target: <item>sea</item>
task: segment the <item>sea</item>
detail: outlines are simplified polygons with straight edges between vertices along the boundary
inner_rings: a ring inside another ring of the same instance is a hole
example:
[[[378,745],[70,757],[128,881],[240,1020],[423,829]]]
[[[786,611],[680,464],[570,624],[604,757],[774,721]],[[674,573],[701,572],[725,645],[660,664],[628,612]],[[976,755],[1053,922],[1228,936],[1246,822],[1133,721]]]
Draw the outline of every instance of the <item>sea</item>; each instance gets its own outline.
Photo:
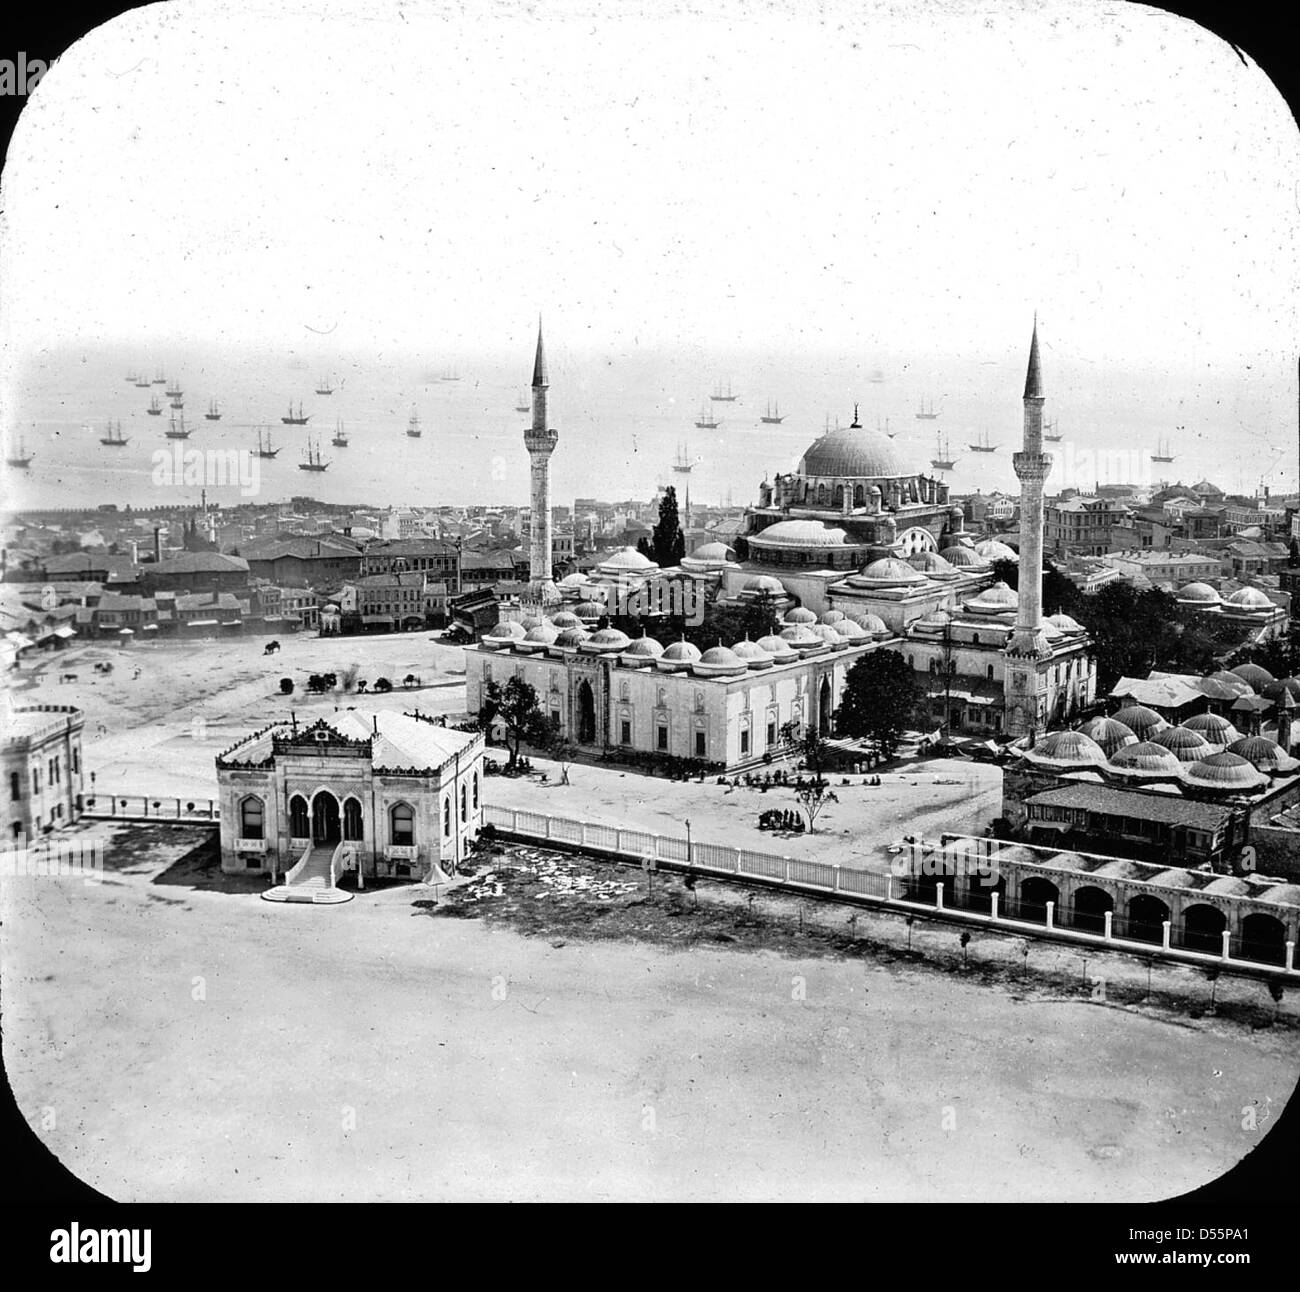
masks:
[[[523,445],[533,356],[461,356],[452,364],[415,355],[322,352],[273,355],[252,347],[145,356],[117,348],[47,350],[6,364],[1,420],[7,457],[20,446],[33,456],[28,470],[4,469],[5,508],[190,505],[199,503],[282,502],[297,496],[368,507],[528,503],[529,462]],[[941,475],[955,492],[1019,492],[1010,457],[1020,441],[1025,354],[1009,352],[1001,359],[902,355],[712,353],[693,346],[674,351],[570,352],[549,345],[549,419],[560,435],[551,470],[553,500],[650,498],[661,485],[688,483],[694,502],[741,506],[755,502],[760,480],[795,468],[804,450],[828,429],[858,423],[882,435],[903,468]],[[1146,487],[1209,478],[1229,492],[1255,493],[1265,483],[1275,495],[1297,490],[1297,395],[1293,370],[1119,371],[1060,361],[1045,353],[1046,418],[1062,439],[1045,446],[1056,459],[1047,492],[1122,482]],[[160,373],[180,385],[189,440],[164,437],[173,413],[159,383],[142,390],[125,377]],[[310,445],[330,464],[324,473],[299,470]],[[259,431],[281,450],[273,461],[255,457]],[[118,422],[129,444],[117,449],[98,442]],[[952,453],[954,469],[937,472],[930,464],[943,446]],[[280,421],[300,401],[310,421],[297,427]],[[165,410],[156,418],[144,411],[156,392]],[[350,438],[347,448],[329,443],[340,424]],[[783,419],[776,425],[760,421],[771,403]],[[1173,463],[1150,461],[1164,440]],[[420,439],[405,434],[413,412],[419,416]],[[214,400],[221,420],[204,418]]]

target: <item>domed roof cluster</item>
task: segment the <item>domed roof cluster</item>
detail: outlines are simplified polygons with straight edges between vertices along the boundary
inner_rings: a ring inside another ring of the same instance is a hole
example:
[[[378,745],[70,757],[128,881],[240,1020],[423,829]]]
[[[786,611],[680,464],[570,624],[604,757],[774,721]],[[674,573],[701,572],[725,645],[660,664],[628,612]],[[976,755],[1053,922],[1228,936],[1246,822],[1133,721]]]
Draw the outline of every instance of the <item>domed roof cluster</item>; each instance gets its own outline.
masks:
[[[1192,609],[1213,611],[1228,615],[1263,616],[1278,608],[1263,590],[1250,586],[1243,586],[1225,597],[1208,584],[1197,581],[1179,587],[1175,593],[1178,604]]]
[[[918,468],[907,461],[894,443],[881,431],[854,426],[829,432],[818,438],[805,452],[799,464],[798,474],[806,477],[834,479],[899,479],[919,475]]]
[[[1131,706],[1113,716],[1092,718],[1075,730],[1052,731],[1040,739],[1033,748],[1021,751],[1022,759],[1032,766],[1063,772],[1095,772],[1121,783],[1175,786],[1213,792],[1252,792],[1268,785],[1272,777],[1300,772],[1300,760],[1288,756],[1274,741],[1258,736],[1242,737],[1224,718],[1211,714],[1201,714],[1173,727],[1144,706]],[[1135,721],[1142,734],[1142,739],[1132,725]]]
[[[849,541],[845,529],[825,525],[815,520],[787,520],[778,522],[749,537],[749,544],[760,548],[822,548],[843,546]]]

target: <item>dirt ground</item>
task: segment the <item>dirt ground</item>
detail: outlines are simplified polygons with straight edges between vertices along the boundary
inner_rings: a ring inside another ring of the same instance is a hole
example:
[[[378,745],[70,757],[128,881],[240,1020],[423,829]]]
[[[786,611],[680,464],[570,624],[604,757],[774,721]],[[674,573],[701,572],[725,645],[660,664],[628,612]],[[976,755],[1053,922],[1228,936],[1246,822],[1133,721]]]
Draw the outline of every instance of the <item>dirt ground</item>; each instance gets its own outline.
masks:
[[[1009,985],[989,965],[968,975],[896,954],[847,949],[788,930],[760,939],[748,902],[726,909],[720,885],[702,885],[703,917],[664,913],[695,902],[664,879],[649,913],[635,870],[554,862],[548,898],[528,900],[532,927],[507,919],[512,884],[539,885],[552,854],[506,854],[451,894],[398,883],[328,908],[259,902],[256,881],[220,876],[209,832],[99,826],[110,859],[104,881],[5,877],[1,882],[5,1064],[20,1107],[67,1167],[112,1197],[126,1200],[599,1199],[1147,1199],[1171,1196],[1221,1174],[1265,1135],[1296,1084],[1296,1029],[1290,1017],[1262,1030],[1241,1015],[1196,1018],[1164,1004],[1097,1003],[1052,983]],[[655,925],[695,919],[737,941],[658,940]],[[600,903],[631,926],[605,939],[586,935],[580,913]],[[952,957],[930,932],[916,946]]]

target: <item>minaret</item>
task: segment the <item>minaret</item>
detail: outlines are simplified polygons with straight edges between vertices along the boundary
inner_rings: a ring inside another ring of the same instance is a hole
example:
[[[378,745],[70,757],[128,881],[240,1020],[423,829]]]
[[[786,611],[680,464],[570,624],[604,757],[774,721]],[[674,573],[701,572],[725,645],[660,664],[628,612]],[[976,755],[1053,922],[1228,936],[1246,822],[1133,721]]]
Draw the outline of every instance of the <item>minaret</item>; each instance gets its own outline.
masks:
[[[1043,485],[1052,465],[1052,457],[1042,451],[1043,390],[1035,315],[1023,402],[1023,442],[1021,451],[1014,453],[1013,466],[1021,485],[1018,607],[1016,623],[1006,646],[1006,731],[1014,736],[1035,734],[1047,725],[1046,663],[1052,656],[1042,625],[1042,579],[1044,512]]]
[[[547,427],[547,400],[548,380],[540,317],[532,386],[532,424],[525,432],[525,444],[530,457],[530,580],[525,600],[531,608],[542,610],[556,605],[562,600],[552,578],[552,522],[549,471],[549,459],[558,441],[558,432]]]

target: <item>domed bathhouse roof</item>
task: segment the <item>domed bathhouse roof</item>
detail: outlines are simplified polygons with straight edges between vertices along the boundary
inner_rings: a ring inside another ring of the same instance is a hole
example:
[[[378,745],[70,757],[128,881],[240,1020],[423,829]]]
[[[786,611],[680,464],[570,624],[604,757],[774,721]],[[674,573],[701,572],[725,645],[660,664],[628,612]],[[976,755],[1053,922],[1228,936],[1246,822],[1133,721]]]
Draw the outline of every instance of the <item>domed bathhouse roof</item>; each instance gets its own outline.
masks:
[[[1089,737],[1098,744],[1107,757],[1112,757],[1117,750],[1126,746],[1138,743],[1138,738],[1131,728],[1113,718],[1100,716],[1091,719],[1081,724],[1079,731]]]
[[[566,610],[561,610],[550,616],[550,621],[557,629],[562,629],[579,625],[580,621],[576,615],[570,611]]]
[[[891,631],[883,619],[872,611],[849,613],[850,620],[860,626],[864,631],[877,638],[883,638],[891,635]]]
[[[628,636],[620,630],[608,626],[592,634],[579,647],[584,653],[605,654],[619,653],[627,649],[630,644]]]
[[[1300,762],[1284,752],[1276,742],[1261,736],[1250,736],[1234,742],[1225,751],[1246,759],[1258,770],[1265,772],[1289,773],[1300,767]]]
[[[549,623],[543,622],[530,629],[522,640],[515,643],[514,649],[523,653],[532,653],[540,651],[556,642],[560,630]]]
[[[1068,614],[1058,613],[1046,617],[1045,622],[1055,627],[1065,634],[1084,634],[1087,630]]]
[[[522,617],[519,621],[521,627],[527,632],[544,624],[548,621],[540,615],[529,614]]]
[[[976,543],[974,549],[975,553],[987,562],[991,563],[997,560],[1005,560],[1018,561],[1018,553],[1007,544],[999,540],[991,538]]]
[[[821,638],[831,650],[845,649],[848,644],[844,637],[835,630],[837,626],[822,624],[816,624],[809,626],[811,631]]]
[[[843,546],[848,541],[846,531],[839,527],[829,526],[815,520],[804,519],[779,521],[748,537],[748,541],[751,547],[786,549],[826,548]]]
[[[1190,582],[1179,588],[1176,594],[1176,599],[1181,603],[1192,605],[1217,605],[1221,603],[1221,598],[1218,592],[1211,586],[1203,582]]]
[[[791,662],[798,658],[798,652],[783,637],[775,635],[769,635],[759,639],[757,644],[774,657],[774,663],[786,663]]]
[[[1245,758],[1237,754],[1225,751],[1211,755],[1198,762],[1188,765],[1184,770],[1184,776],[1187,782],[1202,789],[1212,789],[1230,792],[1248,791],[1260,788],[1269,783],[1269,777],[1257,769]]]
[[[1285,689],[1293,699],[1300,699],[1300,679],[1291,678],[1278,679],[1264,686],[1259,693],[1266,699],[1276,701]]]
[[[1225,718],[1217,714],[1203,713],[1186,719],[1182,725],[1186,728],[1199,733],[1212,747],[1223,749],[1233,742],[1241,738],[1241,733]]]
[[[597,620],[604,615],[605,609],[600,603],[589,600],[583,600],[576,604],[573,612],[579,620],[586,622]]]
[[[719,644],[704,651],[699,660],[691,666],[692,673],[699,676],[721,676],[744,672],[747,668],[747,662],[728,647]]]
[[[961,572],[938,551],[926,550],[907,558],[908,563],[914,569],[932,579],[947,581],[961,577]]]
[[[722,566],[734,561],[734,551],[721,541],[711,541],[703,544],[696,548],[684,559],[683,564],[689,563],[694,566]]]
[[[829,609],[822,613],[818,621],[823,624],[833,625],[843,621],[846,617],[844,612],[837,609]]]
[[[1247,612],[1271,611],[1275,609],[1275,605],[1264,592],[1257,588],[1247,586],[1243,587],[1232,593],[1224,600],[1224,607]]]
[[[664,653],[664,647],[656,640],[649,637],[643,632],[642,636],[632,640],[626,649],[622,652],[621,659],[623,663],[634,666],[642,666],[651,664]]]
[[[774,657],[759,644],[747,638],[735,644],[732,649],[736,656],[744,661],[748,669],[755,670],[771,667],[774,663]]]
[[[769,575],[760,575],[750,579],[744,584],[743,592],[758,594],[766,593],[779,597],[786,595],[784,587],[776,577]]]
[[[1155,734],[1166,729],[1170,724],[1155,711],[1142,705],[1128,705],[1112,715],[1115,720],[1129,727],[1140,741],[1147,741]]]
[[[1118,749],[1110,758],[1110,769],[1115,773],[1137,778],[1177,776],[1182,766],[1173,752],[1151,741],[1144,741]]]
[[[1022,751],[1022,757],[1031,764],[1052,767],[1083,766],[1103,766],[1106,761],[1106,754],[1096,742],[1080,731],[1063,730],[1051,732],[1041,738],[1033,748]]]
[[[501,649],[509,646],[518,641],[522,641],[527,631],[521,623],[513,621],[501,621],[490,630],[482,635],[481,644],[491,649]]]
[[[848,645],[855,645],[864,643],[870,640],[871,634],[857,622],[847,617],[830,626]]]
[[[805,624],[812,625],[817,623],[817,614],[803,607],[794,607],[784,617],[784,623],[789,624]]]
[[[680,671],[686,669],[701,658],[701,653],[695,645],[683,639],[668,645],[656,661],[656,667],[663,671]]]
[[[630,573],[647,573],[659,568],[656,563],[633,547],[628,546],[611,555],[597,566],[600,573],[614,575]]]
[[[1227,670],[1220,670],[1206,676],[1202,681],[1203,688],[1211,698],[1237,698],[1243,695],[1253,694],[1254,689],[1251,684],[1234,672]]]
[[[777,634],[792,649],[802,656],[826,650],[828,644],[807,625],[803,624],[787,625]]]
[[[1227,670],[1246,682],[1256,691],[1262,691],[1265,686],[1275,680],[1273,676],[1268,670],[1257,664],[1248,662]]]
[[[1213,753],[1213,749],[1200,733],[1182,726],[1172,726],[1151,736],[1151,742],[1171,751],[1180,762],[1185,763],[1196,761]]]
[[[564,588],[579,588],[592,582],[586,573],[579,571],[575,571],[563,577],[559,582],[559,587]]]
[[[1018,607],[1018,594],[1004,582],[998,581],[982,591],[978,595],[962,602],[964,608],[968,613],[991,615],[1014,614]]]
[[[898,479],[918,475],[918,469],[908,462],[893,442],[882,432],[855,426],[829,432],[818,438],[805,452],[798,466],[798,474],[806,477],[834,479]]]

